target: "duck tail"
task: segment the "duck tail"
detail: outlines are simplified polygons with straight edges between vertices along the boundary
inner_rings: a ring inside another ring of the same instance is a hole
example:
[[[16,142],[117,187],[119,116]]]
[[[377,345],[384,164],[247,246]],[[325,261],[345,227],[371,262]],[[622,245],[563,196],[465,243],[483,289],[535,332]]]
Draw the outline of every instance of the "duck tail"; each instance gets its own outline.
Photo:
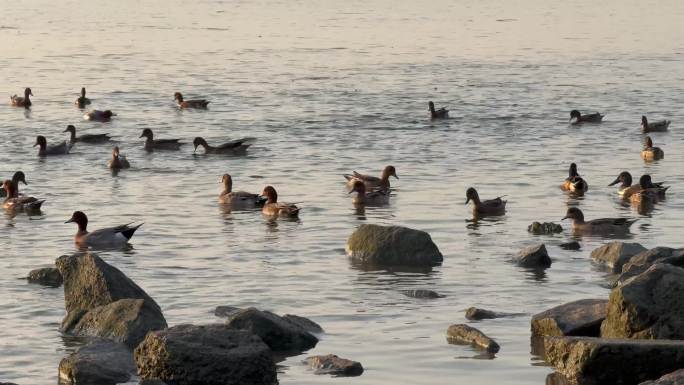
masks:
[[[46,200],[38,200],[27,205],[26,209],[27,209],[30,211],[38,211],[41,209],[42,205],[45,201]]]
[[[125,225],[126,228],[120,232],[122,233],[120,234],[124,235],[125,238],[130,240],[138,228],[142,226],[144,223],[144,222],[135,226],[129,227],[127,226],[129,225]]]

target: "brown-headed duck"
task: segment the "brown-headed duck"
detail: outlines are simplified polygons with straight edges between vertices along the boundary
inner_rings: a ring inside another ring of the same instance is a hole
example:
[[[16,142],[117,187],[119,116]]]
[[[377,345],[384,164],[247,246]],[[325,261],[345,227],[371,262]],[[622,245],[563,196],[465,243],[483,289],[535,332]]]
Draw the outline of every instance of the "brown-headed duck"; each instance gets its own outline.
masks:
[[[496,216],[505,214],[506,205],[507,201],[500,199],[503,197],[498,197],[494,199],[481,201],[478,192],[473,188],[471,187],[467,189],[466,195],[467,199],[465,203],[466,205],[472,200],[474,206],[473,209],[473,215],[492,215]]]
[[[363,182],[368,190],[374,189],[378,188],[386,190],[390,188],[390,183],[389,179],[391,175],[392,176],[397,179],[399,179],[396,173],[396,170],[394,166],[389,165],[384,168],[380,177],[373,176],[361,174],[355,171],[351,174],[345,174],[343,175],[347,181],[347,185],[349,189],[353,188],[356,181],[360,181]]]
[[[572,207],[567,210],[566,215],[562,220],[571,219],[573,232],[581,234],[592,235],[624,234],[628,232],[630,227],[638,219],[616,218],[604,218],[585,221],[583,213],[581,210],[575,207]]]
[[[108,135],[108,133],[102,134],[87,134],[76,136],[76,129],[74,125],[68,125],[66,129],[62,132],[70,132],[70,137],[69,141],[72,143],[80,142],[93,144],[98,143],[102,143],[110,141],[111,138]]]
[[[664,158],[664,152],[661,148],[653,146],[653,142],[650,136],[646,136],[645,141],[644,148],[641,152],[641,156],[643,160],[648,161],[652,161],[659,160]]]
[[[664,132],[668,131],[669,126],[671,122],[670,120],[662,120],[653,122],[649,122],[646,116],[642,116],[641,123],[641,129],[643,133],[656,132]]]
[[[431,117],[431,119],[445,119],[449,117],[448,112],[449,114],[449,109],[448,111],[445,107],[439,108],[441,109],[436,110],[433,102],[429,100],[429,109]]]
[[[183,143],[178,142],[181,139],[154,139],[154,136],[152,130],[148,128],[145,128],[139,138],[145,137],[146,139],[144,149],[149,152],[152,152],[156,150],[179,150]]]
[[[300,210],[295,204],[289,203],[278,202],[278,195],[274,187],[270,186],[266,186],[260,194],[267,199],[267,200],[262,209],[262,213],[265,215],[274,217],[297,218]]]
[[[182,109],[189,108],[202,109],[206,109],[210,101],[203,99],[185,100],[180,92],[176,92],[174,95],[174,99],[178,105]]]
[[[585,115],[581,114],[579,110],[572,110],[570,113],[570,121],[575,120],[572,124],[591,123],[601,123],[604,116],[606,116],[597,112],[595,113]]]
[[[5,192],[6,197],[3,202],[3,208],[10,211],[20,211],[33,212],[40,211],[40,209],[45,200],[39,200],[36,198],[28,196],[18,196],[16,192],[17,188],[11,180],[5,180],[2,186]]]
[[[15,95],[10,97],[11,105],[17,107],[22,107],[29,108],[32,104],[31,99],[30,101],[30,96],[33,96],[31,88],[26,88],[24,91],[24,97],[21,97],[15,94]]]
[[[18,186],[19,182],[23,183],[24,185],[28,185],[24,172],[20,171],[16,171],[18,172],[15,172],[11,180],[12,181],[13,195],[18,197],[22,194],[19,193]],[[4,189],[0,189],[0,197],[6,197],[7,193]]]
[[[80,211],[75,211],[70,219],[64,223],[70,223],[75,222],[78,226],[78,231],[74,237],[75,244],[81,248],[108,248],[125,246],[132,237],[136,231],[143,223],[133,226],[130,223],[108,228],[100,229],[90,232],[87,231],[88,220],[87,215]]]
[[[249,193],[244,191],[232,191],[232,177],[228,174],[223,174],[221,182],[224,186],[224,190],[220,194],[217,201],[222,204],[229,205],[233,208],[244,208],[242,209],[261,207],[266,203],[266,199],[258,194]]]
[[[115,146],[112,151],[112,157],[107,164],[110,169],[116,169],[114,170],[125,169],[130,168],[130,164],[127,160],[125,156],[121,154],[118,146]]]
[[[378,206],[385,205],[389,203],[389,190],[384,189],[380,189],[372,191],[366,192],[366,185],[361,181],[356,180],[349,194],[356,192],[356,195],[352,198],[352,204],[359,205]]]
[[[666,192],[670,186],[662,186],[662,183],[654,184],[650,175],[645,174],[640,177],[639,186],[639,190],[630,196],[630,201],[634,204],[638,204],[644,202],[649,202],[654,203],[660,199],[664,199]]]

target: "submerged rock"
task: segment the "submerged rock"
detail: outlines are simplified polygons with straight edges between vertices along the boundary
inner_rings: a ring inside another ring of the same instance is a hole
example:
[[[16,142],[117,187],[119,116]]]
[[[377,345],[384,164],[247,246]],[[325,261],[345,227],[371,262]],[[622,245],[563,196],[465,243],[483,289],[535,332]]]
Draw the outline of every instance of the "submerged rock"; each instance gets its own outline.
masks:
[[[382,226],[370,224],[363,224],[348,239],[346,247],[347,254],[354,260],[363,264],[382,266],[434,266],[442,263],[443,256],[432,240],[429,234],[423,231],[397,226]]]
[[[27,279],[29,283],[34,283],[52,287],[57,287],[61,285],[63,281],[62,277],[58,269],[50,267],[45,268],[35,269],[29,272]]]
[[[301,319],[297,322],[289,321],[273,313],[266,311],[261,311],[255,308],[247,308],[231,314],[226,321],[226,325],[231,329],[246,330],[260,337],[273,351],[280,352],[299,352],[307,350],[314,347],[318,342],[318,338],[305,329],[301,324]]]
[[[559,247],[565,250],[569,250],[576,251],[581,249],[581,245],[580,243],[576,241],[571,241],[573,242],[564,243],[559,245]]]
[[[295,315],[286,314],[281,317],[290,323],[295,325],[311,333],[323,333],[324,329],[320,325],[313,321],[307,318]]]
[[[245,330],[234,330],[223,324],[202,325],[198,326],[185,324],[175,326],[168,329],[148,333],[145,339],[135,350],[135,360],[137,364],[139,376],[143,379],[157,379],[178,385],[271,385],[277,382],[276,369],[269,347],[257,336]]]
[[[514,258],[517,265],[526,268],[547,268],[551,266],[551,260],[544,244],[535,245],[527,247],[518,252]]]
[[[83,346],[74,353],[62,359],[59,365],[59,385],[112,385],[127,382],[136,371],[136,367],[132,352],[123,344],[104,341],[100,341]]]
[[[607,266],[614,273],[620,273],[622,270],[622,266],[632,257],[642,252],[648,250],[639,243],[628,243],[615,241],[606,244],[592,251],[591,256],[594,262]]]
[[[533,316],[531,322],[531,330],[533,336],[584,336],[599,337],[601,325],[606,316],[608,300],[596,299],[584,299],[565,304],[555,307]]]
[[[138,382],[138,385],[168,385],[167,383],[158,379],[145,379]]]
[[[551,234],[560,233],[564,230],[560,224],[556,224],[552,222],[546,222],[542,223],[538,222],[534,222],[528,226],[528,231],[534,234],[540,235],[541,234]]]
[[[509,317],[517,315],[517,313],[505,313],[492,311],[478,308],[474,307],[469,307],[466,311],[465,317],[469,320],[474,320],[493,319],[500,318]]]
[[[681,369],[665,375],[656,380],[652,381],[647,381],[638,385],[680,385],[684,384],[684,369]]]
[[[453,324],[447,330],[447,339],[449,343],[464,344],[470,344],[483,349],[490,353],[497,353],[501,347],[494,340],[487,336],[479,330],[470,326],[463,324]]]
[[[311,368],[315,370],[315,374],[328,374],[336,376],[360,376],[364,370],[361,363],[342,358],[332,354],[329,355],[308,357],[304,362],[308,364]]]
[[[243,309],[231,306],[217,306],[214,312],[215,316],[225,318]]]
[[[644,272],[632,278],[622,285],[613,289],[610,295],[606,318],[601,327],[601,336],[607,338],[667,339],[684,339],[684,269],[676,266],[665,264],[655,264]]]
[[[400,292],[409,297],[423,299],[433,299],[442,298],[443,296],[436,292],[431,290],[421,289],[416,289],[412,290],[404,290]]]

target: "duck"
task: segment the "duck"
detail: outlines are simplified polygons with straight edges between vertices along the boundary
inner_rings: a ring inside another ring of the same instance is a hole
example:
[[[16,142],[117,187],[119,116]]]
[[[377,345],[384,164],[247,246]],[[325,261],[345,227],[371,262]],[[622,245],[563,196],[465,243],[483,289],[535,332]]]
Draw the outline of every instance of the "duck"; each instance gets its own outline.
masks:
[[[18,187],[19,182],[24,183],[22,184],[27,185],[26,178],[24,172],[20,171],[16,171],[11,179],[14,196],[19,196],[22,194],[19,194]],[[0,197],[6,197],[7,193],[4,189],[0,189]]]
[[[641,152],[641,156],[643,160],[648,161],[652,161],[659,160],[664,158],[664,152],[661,148],[653,146],[653,142],[650,136],[646,136],[644,149]]]
[[[111,120],[112,116],[113,116],[117,115],[110,110],[103,110],[105,111],[97,110],[93,110],[88,112],[82,117],[86,120],[102,122],[107,122]]]
[[[467,189],[466,194],[467,199],[465,203],[466,205],[472,200],[474,205],[473,210],[473,215],[501,215],[505,214],[507,200],[502,200],[503,196],[499,197],[489,200],[481,201],[478,193],[475,188],[471,187]]]
[[[174,99],[177,103],[180,108],[183,109],[187,108],[206,109],[210,101],[203,99],[185,100],[180,92],[176,92],[174,95]]]
[[[125,156],[120,154],[119,146],[115,146],[112,151],[112,159],[110,159],[107,165],[110,169],[126,169],[130,168],[130,164],[127,160]]]
[[[121,247],[126,245],[133,236],[136,231],[143,223],[133,226],[130,225],[134,222],[113,227],[96,230],[92,232],[87,232],[88,218],[85,213],[79,211],[75,211],[70,219],[64,223],[76,223],[78,226],[78,230],[74,237],[74,241],[77,246],[83,248],[100,248]]]
[[[584,194],[588,189],[588,183],[578,174],[577,170],[577,166],[575,163],[571,163],[569,170],[569,176],[565,180],[561,186],[561,190],[569,191],[576,194]]]
[[[199,146],[204,147],[205,153],[208,154],[244,154],[251,145],[250,141],[254,140],[254,138],[243,138],[225,143],[214,147],[208,144],[204,138],[200,137],[196,137],[193,142],[195,153]]]
[[[607,186],[612,186],[616,184],[621,183],[618,190],[618,194],[621,198],[625,199],[629,199],[633,194],[637,193],[642,190],[641,184],[632,185],[633,180],[631,174],[626,171],[622,171],[618,176],[613,182]],[[661,188],[664,182],[650,182],[655,186]]]
[[[664,199],[666,192],[670,186],[662,186],[662,183],[654,184],[650,175],[645,174],[641,176],[639,183],[639,191],[633,193],[630,197],[630,201],[634,204],[638,204],[644,202],[649,202],[653,203],[660,199]]]
[[[37,198],[26,196],[17,196],[17,188],[11,180],[4,180],[2,187],[5,192],[6,197],[3,203],[3,208],[9,211],[20,211],[33,212],[40,211],[40,209],[45,200],[38,200]]]
[[[394,166],[388,165],[383,170],[380,177],[378,177],[361,174],[355,171],[351,174],[345,174],[343,175],[347,181],[347,186],[351,189],[354,185],[357,180],[363,182],[368,190],[378,188],[386,190],[390,188],[390,184],[389,177],[392,176],[397,179],[399,179],[396,173],[396,170]]]
[[[152,152],[156,150],[179,150],[183,143],[178,142],[181,139],[154,139],[152,130],[148,128],[145,128],[139,138],[146,137],[144,148],[147,152]]]
[[[70,149],[73,147],[73,143],[68,143],[64,141],[56,145],[47,146],[47,142],[45,137],[40,135],[36,137],[36,142],[33,147],[39,146],[39,150],[38,155],[41,157],[48,156],[61,155],[65,155],[69,154]]]
[[[431,101],[429,101],[429,110],[431,115],[431,119],[445,119],[449,117],[448,114],[449,112],[450,111],[443,107],[438,110],[435,109],[435,104]]]
[[[642,119],[641,129],[643,133],[655,132],[664,132],[668,131],[668,128],[671,122],[670,120],[662,120],[654,122],[649,123],[646,116],[642,116],[641,121]]]
[[[80,108],[86,108],[84,107],[91,104],[90,98],[89,100],[86,96],[86,91],[85,87],[81,87],[81,96],[73,103]]]
[[[10,97],[10,102],[12,106],[29,108],[32,104],[32,103],[29,96],[33,96],[31,88],[25,88],[24,92],[24,96],[23,98],[15,94],[15,95]]]
[[[278,202],[278,195],[274,187],[270,186],[266,186],[260,194],[267,199],[267,200],[262,209],[262,214],[273,217],[297,218],[301,209],[294,204],[288,203]]]
[[[100,134],[88,134],[76,136],[76,129],[74,125],[68,125],[63,132],[70,132],[70,137],[69,141],[72,143],[78,142],[95,144],[96,143],[102,143],[107,142],[111,140],[108,133]]]
[[[570,113],[570,120],[575,119],[575,123],[574,121],[573,124],[589,123],[601,123],[604,116],[598,112],[590,114],[583,115],[577,110],[572,110]]]
[[[573,232],[577,233],[590,235],[623,234],[629,232],[629,227],[639,219],[617,218],[606,218],[596,219],[589,221],[585,221],[583,212],[578,208],[572,207],[567,210],[565,217],[560,220],[571,219],[572,223]]]
[[[389,191],[385,189],[380,189],[368,192],[366,192],[366,185],[361,181],[355,181],[352,189],[349,194],[356,192],[356,196],[353,196],[352,203],[356,205],[372,205],[379,206],[384,205],[389,203]]]
[[[250,208],[261,207],[266,203],[266,199],[258,194],[249,193],[244,191],[232,191],[232,177],[228,174],[223,174],[221,182],[224,186],[224,189],[218,197],[218,203],[229,205],[233,208]]]

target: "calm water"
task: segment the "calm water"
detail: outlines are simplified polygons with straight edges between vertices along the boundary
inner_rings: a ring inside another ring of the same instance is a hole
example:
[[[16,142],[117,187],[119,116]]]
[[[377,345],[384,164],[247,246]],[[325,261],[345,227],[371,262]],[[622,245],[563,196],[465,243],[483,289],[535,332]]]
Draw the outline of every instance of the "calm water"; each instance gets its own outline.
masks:
[[[411,1],[202,1],[90,2],[33,0],[25,2],[0,1],[0,90],[8,96],[32,86],[34,106],[30,112],[0,104],[0,175],[5,179],[21,168],[31,184],[22,191],[46,199],[43,217],[2,217],[0,296],[0,379],[26,384],[55,384],[58,361],[72,349],[57,330],[64,313],[62,290],[30,285],[19,279],[33,268],[51,265],[58,255],[73,252],[75,226],[62,224],[77,208],[89,214],[92,229],[133,221],[146,222],[133,239],[134,250],[99,254],[140,284],[162,307],[169,324],[218,322],[211,312],[218,305],[249,306],[311,317],[328,331],[311,354],[333,353],[363,362],[366,372],[344,384],[491,384],[542,384],[550,370],[529,354],[529,316],[485,321],[474,324],[501,343],[501,352],[492,360],[472,359],[479,353],[470,347],[447,345],[444,332],[450,324],[464,322],[464,309],[472,305],[530,315],[560,303],[587,297],[606,297],[605,273],[590,264],[589,252],[604,241],[584,237],[580,253],[556,248],[571,235],[531,236],[525,229],[533,220],[559,221],[568,205],[579,205],[588,218],[611,216],[639,217],[631,238],[646,245],[682,246],[684,134],[683,4],[674,0],[648,5],[636,1],[578,2],[437,1],[430,8]],[[395,224],[428,230],[445,256],[444,264],[427,274],[359,270],[344,255],[345,238],[361,223]],[[268,223],[258,212],[224,212],[215,203],[221,174],[232,173],[236,188],[258,192],[266,184],[275,185],[283,201],[302,202],[301,221]],[[111,147],[78,145],[70,156],[38,160],[32,144],[39,133],[52,142],[67,138],[62,129],[73,122],[81,133],[110,132],[133,165],[114,178],[105,166]],[[204,136],[211,143],[247,135],[259,138],[247,157],[193,156],[190,144],[180,152],[145,154],[139,136],[142,128],[152,128],[159,138]],[[674,185],[667,200],[645,217],[617,202],[613,188],[604,187],[623,169],[637,176],[647,172]],[[389,207],[356,212],[340,175],[355,170],[377,174],[387,163],[395,165],[400,176]],[[473,223],[464,200],[468,186],[476,186],[484,198],[508,194],[509,212],[499,220]],[[670,133],[652,135],[667,159],[648,166],[639,158],[641,114],[673,120]],[[508,260],[520,247],[544,241],[555,263],[540,275],[515,267]],[[280,384],[338,384],[340,380],[314,375],[300,362],[304,355],[282,362]],[[95,108],[112,110],[119,114],[110,124],[84,122],[72,102],[85,85]],[[573,160],[590,185],[588,196],[578,202],[557,189]],[[205,96],[212,100],[209,111],[177,111],[171,98],[176,90],[190,97]],[[568,111],[573,108],[607,113],[603,125],[568,127]],[[427,118],[427,100],[451,108],[453,119],[432,123]],[[400,294],[407,289],[433,289],[447,296],[437,300],[415,300]]]

